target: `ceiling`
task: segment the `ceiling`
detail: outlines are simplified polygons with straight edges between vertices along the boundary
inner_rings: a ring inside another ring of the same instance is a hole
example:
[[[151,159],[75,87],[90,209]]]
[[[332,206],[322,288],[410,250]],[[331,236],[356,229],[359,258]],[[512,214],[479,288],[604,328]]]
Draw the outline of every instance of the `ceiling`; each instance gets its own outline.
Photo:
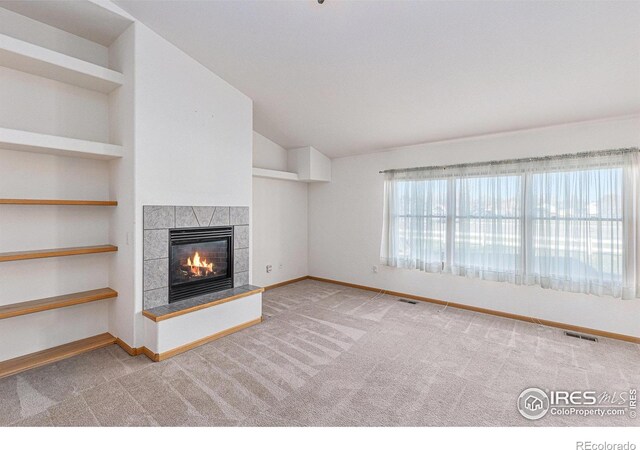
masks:
[[[321,6],[314,0],[272,1],[228,1],[146,2],[134,0],[116,0],[117,4],[254,100],[254,130],[287,148],[311,145],[331,157],[370,152],[396,146],[638,113],[640,107],[640,2],[529,1],[517,2],[354,1],[328,0]]]

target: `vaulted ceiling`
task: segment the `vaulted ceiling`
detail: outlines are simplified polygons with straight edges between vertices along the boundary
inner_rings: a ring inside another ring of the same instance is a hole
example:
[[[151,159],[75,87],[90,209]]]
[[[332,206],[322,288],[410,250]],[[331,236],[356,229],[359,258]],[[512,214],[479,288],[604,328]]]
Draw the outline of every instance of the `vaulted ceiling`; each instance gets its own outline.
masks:
[[[584,120],[640,113],[640,2],[530,1],[507,2],[363,1],[327,0],[321,5],[314,0],[272,1],[224,1],[152,2],[117,0],[117,4],[254,100],[254,130],[287,148],[311,145],[331,157],[375,151],[387,147]]]

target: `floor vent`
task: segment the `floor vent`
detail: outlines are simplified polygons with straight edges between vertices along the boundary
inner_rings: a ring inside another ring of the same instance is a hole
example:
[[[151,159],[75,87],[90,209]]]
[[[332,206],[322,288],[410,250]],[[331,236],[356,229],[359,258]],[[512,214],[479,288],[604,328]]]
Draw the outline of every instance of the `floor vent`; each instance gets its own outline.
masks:
[[[567,336],[576,338],[590,341],[594,342],[598,342],[597,338],[592,336],[585,335],[573,332],[566,331],[563,333]]]
[[[413,304],[413,305],[417,304],[417,301],[410,300],[401,298],[400,298],[397,300],[404,303]]]

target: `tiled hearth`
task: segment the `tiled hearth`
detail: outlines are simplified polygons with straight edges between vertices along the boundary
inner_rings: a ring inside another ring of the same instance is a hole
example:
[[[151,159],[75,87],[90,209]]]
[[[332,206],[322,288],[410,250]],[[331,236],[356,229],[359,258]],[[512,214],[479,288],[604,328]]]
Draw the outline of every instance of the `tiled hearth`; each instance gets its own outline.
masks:
[[[194,206],[144,206],[143,211],[144,240],[143,247],[144,268],[143,279],[143,297],[145,310],[169,304],[169,295],[168,291],[169,279],[168,269],[169,255],[169,230],[175,228],[201,228],[223,226],[233,226],[234,236],[234,286],[241,286],[249,284],[249,207]]]
[[[257,293],[261,293],[265,290],[260,287],[252,285],[245,285],[189,298],[184,300],[153,308],[144,310],[143,315],[148,318],[155,321],[160,321],[210,307]]]

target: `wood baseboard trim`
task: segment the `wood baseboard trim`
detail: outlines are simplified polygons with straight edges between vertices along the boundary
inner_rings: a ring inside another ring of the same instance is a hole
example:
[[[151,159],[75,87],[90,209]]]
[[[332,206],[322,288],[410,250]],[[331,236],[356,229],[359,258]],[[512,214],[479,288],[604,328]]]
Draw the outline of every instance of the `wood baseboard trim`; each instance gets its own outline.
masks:
[[[143,353],[142,348],[142,347],[135,348],[130,346],[125,342],[119,338],[116,338],[116,340],[115,344],[119,346],[120,347],[131,356],[137,356]]]
[[[588,334],[640,344],[640,337],[621,334],[584,327],[531,317],[494,310],[468,305],[409,294],[395,291],[391,291],[378,288],[313,276],[307,276],[308,279],[325,282],[375,292],[384,292],[388,295],[401,297],[440,305],[492,315],[537,324],[541,324],[546,326]]]
[[[98,335],[65,344],[15,358],[6,361],[0,362],[0,378],[17,374],[27,370],[39,367],[65,359],[90,351],[111,345],[116,343],[116,338],[109,333],[104,333]]]
[[[289,280],[281,282],[264,287],[265,291],[276,288],[284,286],[290,284],[305,280],[311,278],[308,276],[309,275]]]
[[[223,337],[260,323],[263,319],[260,316],[259,318],[243,323],[219,332],[195,341],[161,353],[155,353],[145,347],[142,347],[142,353],[155,362],[162,361],[213,341]]]
[[[144,347],[141,347],[141,354],[144,354],[146,357],[155,362],[160,362],[159,355],[154,353],[146,347],[142,346]]]

